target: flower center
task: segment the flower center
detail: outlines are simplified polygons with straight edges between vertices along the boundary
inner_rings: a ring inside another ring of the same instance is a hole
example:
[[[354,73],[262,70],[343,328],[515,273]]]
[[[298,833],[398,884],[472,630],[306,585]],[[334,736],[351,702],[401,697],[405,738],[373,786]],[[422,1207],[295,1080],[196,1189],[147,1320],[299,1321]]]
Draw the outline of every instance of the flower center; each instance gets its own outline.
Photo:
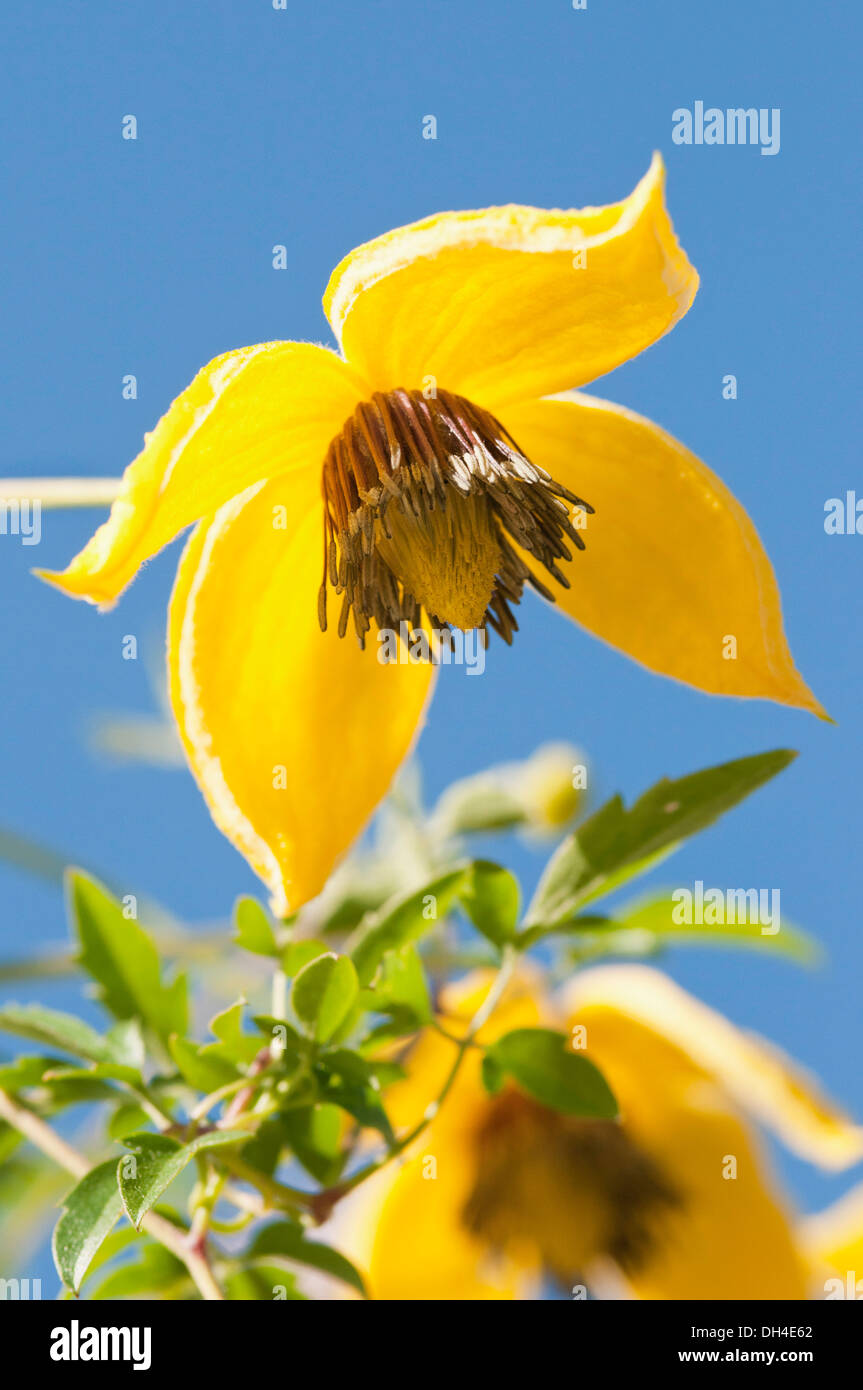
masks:
[[[564,1282],[583,1276],[590,1264],[602,1255],[612,1258],[625,1273],[635,1271],[649,1254],[658,1230],[657,1218],[679,1203],[679,1196],[652,1159],[633,1144],[624,1127],[612,1121],[586,1120],[555,1113],[513,1088],[491,1100],[474,1135],[475,1179],[463,1212],[463,1222],[474,1235],[498,1250],[514,1243],[533,1245],[547,1269]]]
[[[344,637],[351,614],[361,644],[371,625],[400,632],[401,621],[418,628],[424,612],[434,627],[493,628],[509,643],[517,625],[511,606],[519,602],[526,582],[549,601],[554,595],[531,571],[518,549],[537,560],[560,585],[570,586],[558,562],[571,558],[570,544],[584,550],[571,509],[592,513],[591,507],[526,458],[510,435],[491,414],[452,392],[441,391],[427,399],[422,392],[398,389],[361,403],[330,445],[323,466],[324,528],[324,576],[319,599],[319,621],[325,631],[328,586],[343,596],[338,631]]]

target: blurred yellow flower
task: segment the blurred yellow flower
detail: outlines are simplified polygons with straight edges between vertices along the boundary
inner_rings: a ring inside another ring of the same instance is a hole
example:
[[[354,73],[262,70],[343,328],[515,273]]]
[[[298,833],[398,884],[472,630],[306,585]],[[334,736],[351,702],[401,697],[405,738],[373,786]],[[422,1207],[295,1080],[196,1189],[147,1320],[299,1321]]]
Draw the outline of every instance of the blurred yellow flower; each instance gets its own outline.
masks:
[[[863,1133],[820,1095],[813,1081],[761,1038],[741,1031],[648,966],[611,966],[584,971],[552,1005],[538,1002],[531,979],[518,979],[479,1038],[486,1044],[510,1029],[566,1020],[573,1041],[603,1072],[619,1100],[620,1121],[579,1120],[547,1109],[511,1084],[492,1097],[481,1084],[479,1051],[471,1052],[442,1107],[400,1167],[391,1167],[347,1200],[338,1219],[338,1242],[368,1271],[372,1295],[385,1299],[491,1299],[535,1296],[543,1272],[569,1291],[584,1281],[601,1292],[644,1299],[749,1300],[823,1297],[823,1268],[845,1260],[835,1228],[801,1238],[778,1191],[754,1126],[772,1131],[795,1155],[829,1169],[845,1168],[863,1157]],[[388,1092],[388,1111],[401,1125],[415,1124],[452,1064],[453,1042],[429,1029],[408,1059],[409,1078]],[[442,1005],[447,1030],[455,1033],[489,988],[486,977],[472,976],[446,992]]]
[[[365,635],[375,628],[405,632],[422,619],[433,628],[492,629],[511,641],[524,584],[532,586],[587,629],[653,670],[718,694],[762,697],[822,712],[794,666],[784,635],[777,584],[752,522],[715,474],[660,428],[622,408],[577,392],[551,401],[628,361],[671,329],[693,303],[698,277],[677,241],[663,201],[664,169],[658,156],[629,198],[608,207],[558,212],[515,206],[437,215],[359,246],[334,271],[323,302],[342,354],[309,343],[271,342],[228,352],[205,367],[162,418],[129,468],[109,518],[65,572],[44,575],[70,595],[110,605],[145,562],[191,523],[199,523],[182,555],[171,606],[168,643],[172,704],[189,760],[215,820],[268,885],[280,913],[315,897],[384,794],[420,727],[434,671],[428,662],[383,663]],[[337,622],[327,616],[329,591],[342,599]],[[340,640],[351,620],[361,640]]]

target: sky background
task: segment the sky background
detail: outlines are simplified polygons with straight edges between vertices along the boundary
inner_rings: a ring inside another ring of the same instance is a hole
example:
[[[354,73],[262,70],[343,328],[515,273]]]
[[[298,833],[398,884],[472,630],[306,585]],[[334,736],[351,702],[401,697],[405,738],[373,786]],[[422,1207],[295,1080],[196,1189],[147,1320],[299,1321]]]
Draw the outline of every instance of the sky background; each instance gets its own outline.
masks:
[[[332,342],[319,301],[331,269],[355,243],[437,211],[512,202],[563,207],[616,201],[632,190],[658,148],[668,163],[668,202],[681,240],[702,277],[695,306],[671,335],[591,390],[648,415],[686,443],[720,474],[753,516],[779,577],[792,652],[838,727],[762,702],[720,701],[647,673],[528,597],[514,650],[494,642],[482,680],[444,671],[419,752],[430,792],[494,761],[527,755],[544,739],[571,739],[588,753],[596,798],[619,790],[631,799],[656,779],[779,745],[801,750],[796,765],[658,871],[657,883],[780,888],[784,913],[825,942],[830,961],[815,974],[759,953],[675,952],[666,961],[675,978],[737,1022],[767,1034],[813,1069],[863,1118],[860,1054],[861,624],[861,537],[824,534],[824,501],[863,484],[860,468],[860,323],[859,6],[791,0],[735,0],[693,7],[691,0],[589,0],[586,12],[563,0],[346,3],[257,0],[91,0],[86,6],[46,0],[5,10],[0,25],[3,334],[0,338],[0,475],[119,475],[157,419],[202,364],[224,350],[277,337]],[[45,514],[38,548],[0,536],[0,642],[4,715],[0,724],[0,824],[53,845],[193,921],[225,915],[237,893],[256,889],[246,864],[214,828],[188,773],[111,767],[88,749],[87,734],[97,713],[153,713],[145,662],[121,660],[124,633],[159,650],[178,544],[152,562],[110,616],[70,601],[30,577],[30,566],[63,567],[104,514]],[[671,142],[672,111],[694,104],[781,108],[781,152],[771,159],[748,147],[678,147]],[[1,865],[3,957],[65,937],[60,893]],[[783,1173],[801,1208],[819,1208],[848,1184],[782,1158]],[[76,991],[56,986],[15,989],[69,1008]],[[532,879],[541,860],[523,849],[515,866]],[[121,399],[124,374],[138,376],[138,400]],[[272,270],[272,246],[287,246],[288,270]],[[724,374],[738,376],[738,400],[722,399]],[[122,117],[137,117],[138,141],[121,139]],[[437,116],[437,141],[421,138],[426,114]]]

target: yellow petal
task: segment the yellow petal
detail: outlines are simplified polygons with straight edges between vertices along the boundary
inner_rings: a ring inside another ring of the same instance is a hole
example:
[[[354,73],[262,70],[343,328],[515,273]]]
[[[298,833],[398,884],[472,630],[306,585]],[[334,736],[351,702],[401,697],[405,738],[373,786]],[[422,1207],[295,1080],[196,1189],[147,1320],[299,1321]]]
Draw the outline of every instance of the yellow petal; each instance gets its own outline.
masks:
[[[813,1269],[813,1297],[820,1298],[860,1300],[863,1296],[863,1183],[852,1189],[827,1209],[801,1221],[798,1230],[799,1241],[809,1255]]]
[[[651,1219],[645,1258],[628,1276],[635,1294],[645,1299],[795,1299],[807,1297],[809,1272],[761,1148],[745,1121],[746,1110],[779,1131],[798,1153],[831,1163],[844,1150],[850,1127],[837,1119],[760,1040],[748,1038],[658,973],[643,967],[607,967],[584,973],[567,992],[571,1026],[582,1025],[587,1053],[602,1069],[618,1098],[625,1133],[658,1167],[677,1194],[678,1204]]]
[[[824,711],[795,668],[784,633],[779,592],[770,562],[747,514],[719,478],[683,446],[651,422],[619,406],[581,394],[564,401],[539,401],[507,411],[504,422],[526,455],[595,508],[582,533],[587,549],[562,566],[572,585],[567,591],[552,583],[558,606],[594,634],[650,669],[712,693],[767,698],[824,715]]]
[[[628,1134],[657,1163],[678,1193],[678,1204],[655,1220],[645,1261],[629,1273],[629,1282],[638,1298],[668,1300],[797,1300],[808,1296],[809,1269],[796,1240],[787,1206],[778,1193],[763,1149],[715,1087],[668,1090],[647,1080],[642,1104],[625,1123]],[[631,1044],[638,1047],[642,1035],[637,1029],[628,1035]]]
[[[633,1046],[623,1036],[637,1029],[639,1040],[636,1063],[645,1078],[663,1073],[691,1080],[708,1079],[716,1083],[739,1110],[773,1132],[795,1154],[826,1169],[842,1169],[863,1158],[863,1128],[853,1123],[821,1090],[816,1080],[788,1058],[780,1049],[753,1033],[743,1032],[719,1014],[684,991],[661,973],[644,966],[607,966],[586,971],[569,986],[564,998],[569,1012],[583,1018],[589,1013],[588,1048],[594,1044],[617,1056]]]
[[[277,913],[294,910],[321,890],[337,858],[348,848],[368,820],[414,740],[430,688],[431,666],[380,663],[375,641],[362,653],[352,633],[340,640],[333,621],[325,635],[318,628],[317,597],[322,575],[323,539],[319,476],[306,470],[260,484],[226,506],[193,533],[180,564],[170,612],[169,653],[172,704],[189,759],[216,822],[270,888]]]
[[[525,1296],[532,1272],[510,1258],[495,1259],[486,1247],[466,1229],[461,1216],[470,1194],[473,1174],[466,1151],[447,1132],[432,1132],[415,1156],[348,1199],[333,1232],[332,1241],[366,1271],[370,1296],[380,1300],[434,1300],[461,1301],[514,1299]]]
[[[146,438],[145,447],[125,471],[119,495],[108,518],[64,573],[42,571],[42,576],[67,593],[101,603],[114,601],[142,564],[190,524],[211,513],[256,482],[293,469],[321,465],[329,442],[366,393],[353,372],[331,351],[310,343],[272,342],[225,353],[202,369]]]
[[[441,214],[391,232],[355,249],[334,270],[323,302],[345,355],[379,389],[420,388],[426,378],[491,408],[583,385],[631,358],[667,332],[691,306],[699,278],[678,244],[664,205],[664,169],[659,155],[629,198],[608,207],[563,211],[514,206]]]

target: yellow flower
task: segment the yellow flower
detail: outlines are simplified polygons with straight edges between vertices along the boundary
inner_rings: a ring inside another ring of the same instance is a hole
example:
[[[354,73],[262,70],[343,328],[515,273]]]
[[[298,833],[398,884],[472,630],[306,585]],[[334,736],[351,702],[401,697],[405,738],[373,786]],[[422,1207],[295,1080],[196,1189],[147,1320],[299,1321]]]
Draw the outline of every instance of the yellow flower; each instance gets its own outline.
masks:
[[[338,1240],[368,1271],[373,1296],[386,1299],[473,1299],[531,1297],[543,1270],[567,1290],[587,1280],[592,1287],[646,1299],[793,1299],[820,1295],[813,1274],[836,1248],[835,1234],[819,1237],[819,1263],[809,1254],[776,1190],[753,1121],[771,1131],[796,1155],[827,1168],[843,1168],[863,1157],[863,1134],[819,1094],[812,1080],[760,1038],[742,1032],[649,966],[604,966],[581,973],[553,1006],[542,1008],[525,976],[516,983],[480,1037],[487,1043],[513,1028],[565,1023],[576,1045],[600,1067],[618,1098],[620,1121],[580,1120],[550,1111],[511,1084],[492,1097],[481,1086],[479,1051],[471,1052],[440,1111],[399,1168],[391,1167],[349,1199],[336,1227]],[[452,1064],[453,1042],[429,1029],[407,1061],[409,1077],[388,1092],[388,1109],[398,1124],[416,1124]],[[450,1032],[472,1014],[488,986],[487,977],[472,976],[444,994],[443,1009]]]
[[[44,575],[68,594],[112,604],[143,563],[191,523],[198,523],[181,560],[169,616],[171,700],[189,759],[216,821],[268,885],[281,912],[316,895],[381,798],[421,724],[433,674],[430,663],[382,662],[377,641],[340,640],[350,620],[360,635],[424,619],[434,627],[493,628],[510,641],[524,584],[539,590],[578,623],[653,670],[715,693],[763,697],[821,712],[794,665],[785,640],[776,581],[753,525],[719,479],[663,430],[624,409],[579,393],[548,401],[617,367],[669,332],[694,300],[698,277],[675,238],[663,198],[664,170],[658,156],[634,192],[618,205],[565,212],[514,206],[439,215],[380,237],[349,254],[331,276],[324,304],[342,354],[308,343],[272,342],[228,352],[203,369],[162,418],[129,468],[110,516],[65,572]]]

